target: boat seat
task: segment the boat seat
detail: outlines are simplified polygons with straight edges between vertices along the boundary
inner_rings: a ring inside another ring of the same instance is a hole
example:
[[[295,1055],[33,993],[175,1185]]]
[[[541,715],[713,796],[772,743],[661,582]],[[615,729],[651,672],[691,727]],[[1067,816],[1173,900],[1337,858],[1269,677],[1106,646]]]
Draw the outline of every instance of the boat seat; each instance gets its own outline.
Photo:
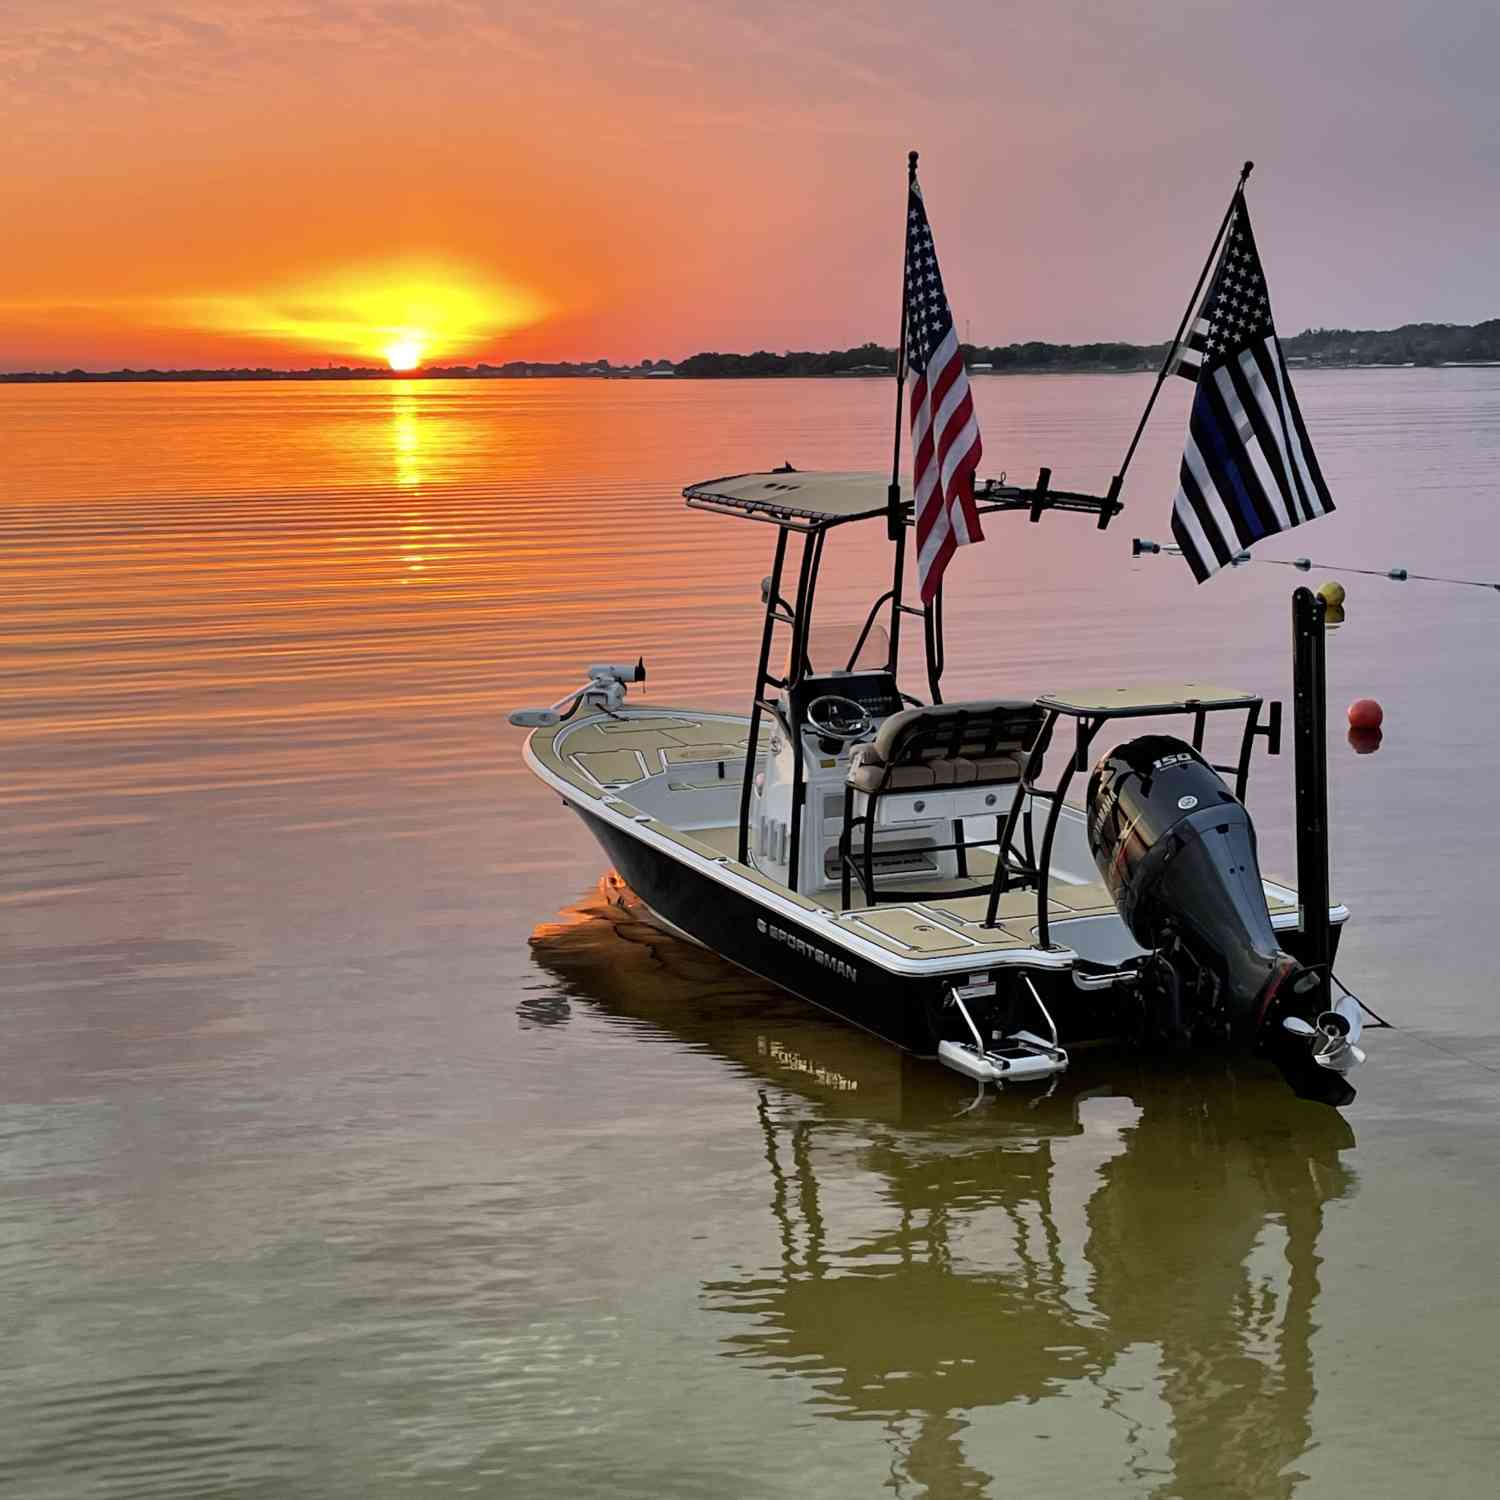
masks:
[[[962,819],[988,811],[999,799],[987,793],[975,799],[962,794],[968,789],[1018,783],[1047,715],[1031,700],[994,699],[935,705],[904,710],[886,718],[872,741],[853,751],[845,787],[843,827],[838,847],[843,909],[850,907],[853,880],[857,879],[867,903],[913,899],[913,892],[877,887],[874,844],[878,810],[895,806],[904,822],[905,809],[931,820],[952,820],[954,842],[926,846],[931,854],[954,852],[959,877],[968,877],[966,838]],[[987,894],[988,882],[957,893],[968,895]],[[855,830],[863,832],[861,851],[854,852]]]
[[[993,699],[910,708],[886,718],[872,742],[857,747],[851,758],[848,785],[871,796],[887,792],[962,785],[1014,783],[1022,777],[1028,751],[1042,725],[1043,711],[1031,700]]]

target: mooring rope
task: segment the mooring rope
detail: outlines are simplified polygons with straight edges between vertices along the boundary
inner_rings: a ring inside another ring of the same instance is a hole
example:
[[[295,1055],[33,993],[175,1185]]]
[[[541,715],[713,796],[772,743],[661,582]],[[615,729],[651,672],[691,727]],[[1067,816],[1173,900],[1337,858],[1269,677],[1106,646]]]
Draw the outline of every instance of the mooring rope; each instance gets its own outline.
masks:
[[[1229,560],[1229,566],[1241,566],[1253,562],[1289,567],[1306,573],[1315,568],[1332,572],[1384,578],[1395,582],[1427,581],[1455,586],[1465,586],[1500,591],[1500,582],[1415,573],[1401,567],[1381,569],[1329,564],[1302,557],[1294,559],[1256,558],[1244,550]],[[1174,544],[1161,544],[1148,539],[1137,538],[1132,541],[1132,556],[1163,554],[1181,556],[1183,550]]]
[[[1352,999],[1374,1020],[1376,1029],[1392,1029],[1431,1049],[1451,1058],[1468,1063],[1488,1073],[1500,1076],[1500,1068],[1480,1061],[1452,1047],[1447,1046],[1430,1035],[1403,1024],[1391,1022],[1378,1014],[1360,997],[1350,990],[1330,968],[1330,976],[1344,994]]]

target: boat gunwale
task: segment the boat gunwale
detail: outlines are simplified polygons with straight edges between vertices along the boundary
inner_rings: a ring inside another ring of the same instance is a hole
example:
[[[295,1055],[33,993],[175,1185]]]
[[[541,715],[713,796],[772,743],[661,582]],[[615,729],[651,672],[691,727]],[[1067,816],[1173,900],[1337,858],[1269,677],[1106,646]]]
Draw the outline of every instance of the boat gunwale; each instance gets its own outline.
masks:
[[[587,785],[583,773],[571,771],[557,745],[576,729],[620,719],[669,716],[750,725],[750,717],[727,710],[686,709],[640,703],[609,714],[597,713],[563,724],[534,729],[525,740],[522,756],[533,772],[569,803],[580,802],[594,816],[747,898],[766,904],[791,920],[810,924],[823,936],[888,972],[911,976],[972,972],[977,966],[1071,972],[1082,962],[1077,951],[1064,945],[1045,950],[1005,929],[1015,946],[988,946],[953,927],[955,948],[919,956],[897,948],[898,939],[884,938],[872,929],[869,937],[851,927],[860,913],[836,911],[776,883],[758,871],[648,813],[607,787]],[[1276,932],[1301,930],[1300,906],[1268,914]],[[1079,913],[1051,925],[1063,929],[1072,921],[1097,921],[1111,912]],[[1341,928],[1350,912],[1341,904],[1330,904],[1329,922]],[[891,903],[891,911],[921,907],[921,902]],[[1295,888],[1275,879],[1266,883],[1295,895]]]

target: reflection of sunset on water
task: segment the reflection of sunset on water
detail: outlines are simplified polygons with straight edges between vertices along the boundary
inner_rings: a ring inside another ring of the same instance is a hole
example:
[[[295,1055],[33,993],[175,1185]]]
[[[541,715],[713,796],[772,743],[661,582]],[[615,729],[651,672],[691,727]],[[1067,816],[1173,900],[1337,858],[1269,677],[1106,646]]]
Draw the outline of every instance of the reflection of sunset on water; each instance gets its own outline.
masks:
[[[405,487],[414,486],[422,482],[422,440],[424,435],[420,429],[416,401],[405,392],[398,391],[393,398],[391,433],[397,483]]]
[[[1489,1428],[1484,1256],[1495,1216],[1482,1190],[1495,1101],[1480,1069],[1431,1065],[1410,1032],[1380,1032],[1380,1086],[1353,1116],[1359,1173],[1274,1080],[1129,1077],[1079,1056],[1056,1090],[974,1107],[967,1086],[634,921],[630,961],[590,939],[602,856],[568,811],[536,791],[507,710],[553,699],[593,660],[647,660],[646,700],[744,710],[774,532],[685,510],[683,483],[773,465],[874,469],[889,461],[890,385],[871,381],[388,381],[344,384],[7,388],[6,587],[0,627],[0,744],[10,839],[0,866],[0,964],[13,996],[0,1080],[38,1142],[7,1286],[46,1311],[5,1414],[40,1473],[62,1452],[116,1483],[103,1347],[150,1412],[180,1412],[181,1329],[205,1291],[216,1309],[213,1351],[243,1347],[255,1376],[231,1410],[263,1443],[227,1454],[206,1400],[176,1438],[138,1455],[143,1492],[182,1474],[280,1494],[260,1455],[304,1454],[306,1379],[355,1403],[327,1440],[339,1464],[375,1426],[409,1459],[416,1402],[438,1486],[572,1498],[626,1461],[661,1494],[752,1471],[766,1497],[896,1492],[1310,1496],[1464,1486]],[[1486,930],[1490,886],[1455,878],[1449,849],[1494,797],[1483,761],[1446,755],[1446,737],[1477,734],[1490,595],[1447,589],[1421,601],[1451,655],[1413,671],[1424,644],[1395,600],[1338,632],[1329,677],[1400,706],[1401,732],[1380,757],[1333,756],[1341,890],[1376,908],[1400,828],[1429,829],[1400,859],[1442,909],[1357,928],[1392,1012],[1481,1029],[1487,952],[1450,934]],[[953,695],[1025,694],[1088,676],[1221,675],[1274,691],[1287,654],[1285,596],[1253,568],[1215,579],[1209,630],[1192,577],[1129,561],[1129,534],[1064,515],[1037,527],[1015,516],[949,569]],[[1382,437],[1392,409],[1442,443],[1445,478],[1474,524],[1452,547],[1500,546],[1490,494],[1494,371],[1327,371],[1306,397],[1333,438],[1324,459],[1370,499],[1358,524],[1390,556],[1432,553],[1430,514],[1409,504],[1431,452]],[[994,465],[1023,474],[1065,452],[1056,482],[1086,487],[1115,462],[1151,377],[974,380]],[[830,553],[816,623],[858,628],[884,570],[880,527]],[[1142,495],[1170,496],[1181,445],[1170,422],[1136,459]],[[1256,804],[1267,873],[1290,869],[1291,830],[1273,791]],[[1445,936],[1448,977],[1434,984],[1412,935]],[[70,1274],[84,1245],[108,1248],[107,1280]],[[1415,1435],[1442,1422],[1465,1438],[1431,1450]],[[705,1467],[683,1471],[684,1430]]]
[[[968,355],[988,477],[1101,495],[1119,467],[1232,177],[1251,151],[1282,332],[1323,331],[1288,357],[1339,511],[1317,527],[1318,557],[1500,577],[1500,371],[1487,358],[1500,226],[1500,8],[1491,0],[1192,5],[623,0],[21,0],[0,8],[0,376],[0,493],[0,1489],[7,1500],[473,1500],[1421,1500],[1484,1494],[1493,1480],[1500,1028],[1494,1014],[1496,594],[1363,577],[1326,652],[1330,703],[1373,694],[1390,707],[1388,739],[1337,736],[1328,767],[1335,895],[1354,910],[1339,968],[1394,1025],[1367,1035],[1375,1068],[1347,1116],[1299,1101],[1257,1066],[1083,1048],[1046,1084],[983,1090],[818,1008],[871,976],[812,963],[803,1000],[661,931],[569,808],[532,776],[514,708],[559,701],[598,663],[645,663],[630,704],[747,711],[777,530],[685,508],[683,485],[772,468],[891,472],[893,414],[911,472],[895,346],[922,306],[900,300],[908,151],[918,152],[960,338],[1100,372],[1008,376],[1010,351]],[[1199,590],[1184,565],[1132,559],[1131,535],[1165,537],[1194,387],[1165,378],[1109,530],[1078,514],[992,516],[944,579],[949,704],[1132,681],[1219,680],[1284,702],[1284,744],[1249,793],[1266,876],[1292,874],[1294,731],[1284,568],[1228,568]],[[891,572],[884,526],[835,533],[805,651],[840,666]],[[883,379],[696,379],[741,365],[692,353],[838,350]],[[705,741],[661,764],[683,806],[712,806],[730,773]],[[646,787],[612,779],[609,817],[665,845]],[[645,768],[626,724],[589,752],[601,773]],[[721,823],[682,819],[705,875],[724,876]],[[900,687],[926,697],[919,619],[907,621]],[[953,947],[951,1000],[994,979]],[[764,891],[813,935],[831,913]],[[1413,365],[1327,367],[1370,351]]]

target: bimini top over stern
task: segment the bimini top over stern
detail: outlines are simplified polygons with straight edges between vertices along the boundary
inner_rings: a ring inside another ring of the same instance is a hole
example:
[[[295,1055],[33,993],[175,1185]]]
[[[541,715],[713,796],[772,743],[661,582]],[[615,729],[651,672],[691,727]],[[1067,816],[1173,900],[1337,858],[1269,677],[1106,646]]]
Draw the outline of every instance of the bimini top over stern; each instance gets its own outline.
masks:
[[[692,508],[764,521],[797,530],[813,530],[886,515],[889,510],[888,482],[878,474],[859,472],[805,472],[787,468],[776,471],[725,476],[689,486],[682,493]],[[909,510],[909,494],[903,483],[899,497],[903,510]]]

